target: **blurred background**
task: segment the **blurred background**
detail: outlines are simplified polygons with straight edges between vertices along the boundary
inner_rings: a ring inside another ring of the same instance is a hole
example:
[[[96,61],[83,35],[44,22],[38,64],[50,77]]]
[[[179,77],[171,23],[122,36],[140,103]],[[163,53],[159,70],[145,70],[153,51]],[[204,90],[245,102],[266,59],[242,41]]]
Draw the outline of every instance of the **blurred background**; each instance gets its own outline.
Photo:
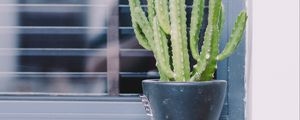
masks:
[[[108,90],[108,72],[117,72],[117,74],[113,74],[109,77],[115,78],[119,83],[119,89],[121,93],[137,93],[141,92],[141,79],[156,78],[158,77],[155,67],[155,62],[151,53],[142,49],[137,42],[131,27],[131,23],[128,2],[127,0],[28,0],[0,0],[0,62],[0,92],[9,94],[16,93],[51,93],[74,94],[107,94]],[[116,21],[114,16],[117,12],[117,24],[109,21]],[[119,38],[113,37],[108,37],[108,35],[116,36]],[[108,58],[110,59],[110,64],[107,64]],[[119,65],[119,67],[114,68],[113,65]],[[110,66],[112,66],[111,70],[107,71]],[[118,11],[113,13],[114,9]]]

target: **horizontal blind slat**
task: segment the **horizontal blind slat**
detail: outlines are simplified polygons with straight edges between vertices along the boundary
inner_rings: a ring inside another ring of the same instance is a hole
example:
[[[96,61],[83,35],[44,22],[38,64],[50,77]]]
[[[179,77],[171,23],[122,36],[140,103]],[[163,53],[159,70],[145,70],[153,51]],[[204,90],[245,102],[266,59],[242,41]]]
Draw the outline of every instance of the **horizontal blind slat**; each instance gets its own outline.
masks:
[[[65,48],[0,48],[0,56],[10,55],[17,56],[106,56],[107,49],[87,49],[81,48],[83,49]],[[152,57],[153,55],[151,51],[149,51],[142,49],[120,49],[120,55],[122,56],[141,57],[143,56],[148,57]]]

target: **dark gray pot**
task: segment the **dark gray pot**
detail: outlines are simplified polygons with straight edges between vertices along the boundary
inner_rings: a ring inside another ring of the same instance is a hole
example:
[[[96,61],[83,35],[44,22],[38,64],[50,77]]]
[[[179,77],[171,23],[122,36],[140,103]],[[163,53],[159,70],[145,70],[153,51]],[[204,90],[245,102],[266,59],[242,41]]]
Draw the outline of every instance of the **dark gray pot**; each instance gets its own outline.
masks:
[[[227,84],[226,80],[216,80],[204,82],[160,82],[157,80],[143,80],[143,89],[144,95],[148,98],[151,107],[154,120],[218,120],[221,112],[225,97]]]

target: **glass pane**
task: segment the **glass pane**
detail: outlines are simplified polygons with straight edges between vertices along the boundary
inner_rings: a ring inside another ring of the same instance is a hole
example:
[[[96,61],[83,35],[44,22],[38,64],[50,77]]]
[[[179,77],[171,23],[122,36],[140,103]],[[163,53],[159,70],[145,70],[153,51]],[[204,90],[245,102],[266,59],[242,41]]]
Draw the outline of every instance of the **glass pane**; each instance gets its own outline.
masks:
[[[0,70],[0,93],[30,93],[81,94],[107,94],[107,62],[106,58],[108,20],[109,21],[111,13],[115,0],[0,0],[0,15],[2,16],[0,20],[0,61],[1,65]]]

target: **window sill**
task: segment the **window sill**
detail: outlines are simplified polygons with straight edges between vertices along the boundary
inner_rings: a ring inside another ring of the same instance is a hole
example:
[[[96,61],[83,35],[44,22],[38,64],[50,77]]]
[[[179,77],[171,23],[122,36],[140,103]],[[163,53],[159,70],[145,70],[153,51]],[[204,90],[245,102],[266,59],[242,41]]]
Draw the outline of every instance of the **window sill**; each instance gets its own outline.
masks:
[[[67,97],[63,98],[64,97],[57,98],[55,101],[55,97],[50,100],[41,99],[37,99],[38,97],[34,100],[22,100],[18,99],[12,100],[4,99],[0,100],[0,107],[1,105],[0,114],[0,119],[7,120],[149,120],[149,117],[146,115],[142,104],[137,97],[123,97],[119,98],[113,97],[95,97],[94,99],[90,98],[89,100],[82,100],[78,99],[73,101]]]

